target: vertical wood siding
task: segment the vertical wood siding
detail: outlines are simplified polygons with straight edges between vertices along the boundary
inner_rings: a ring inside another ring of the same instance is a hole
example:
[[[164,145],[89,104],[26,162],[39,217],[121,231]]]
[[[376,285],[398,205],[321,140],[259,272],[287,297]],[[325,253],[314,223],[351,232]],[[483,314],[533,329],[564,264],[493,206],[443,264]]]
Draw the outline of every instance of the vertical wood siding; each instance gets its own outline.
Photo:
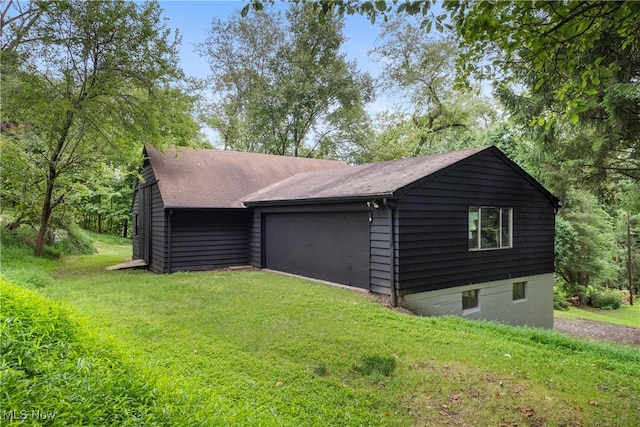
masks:
[[[240,209],[230,210],[195,210],[187,211],[175,210],[171,217],[171,271],[185,271],[206,270],[230,266],[248,264],[248,232],[250,216],[248,210]]]
[[[548,198],[495,154],[488,152],[408,189],[399,202],[397,216],[398,226],[398,284],[401,294],[406,294],[502,279],[554,272],[554,235],[555,219],[554,208]],[[513,248],[487,251],[468,251],[468,210],[470,206],[513,207]]]

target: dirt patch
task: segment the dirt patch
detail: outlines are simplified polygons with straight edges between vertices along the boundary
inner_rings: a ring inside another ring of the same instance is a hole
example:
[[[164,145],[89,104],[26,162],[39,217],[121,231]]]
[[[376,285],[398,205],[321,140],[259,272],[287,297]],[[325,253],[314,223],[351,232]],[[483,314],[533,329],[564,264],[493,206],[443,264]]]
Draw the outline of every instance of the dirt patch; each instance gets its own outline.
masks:
[[[610,324],[586,319],[569,319],[557,317],[554,320],[554,329],[567,334],[581,338],[596,339],[625,344],[640,345],[640,329],[619,325]]]
[[[397,306],[393,306],[390,301],[390,297],[381,295],[373,295],[372,293],[372,297],[377,301],[377,303],[384,307],[394,311],[413,316],[417,315],[410,310],[409,310],[398,305]]]

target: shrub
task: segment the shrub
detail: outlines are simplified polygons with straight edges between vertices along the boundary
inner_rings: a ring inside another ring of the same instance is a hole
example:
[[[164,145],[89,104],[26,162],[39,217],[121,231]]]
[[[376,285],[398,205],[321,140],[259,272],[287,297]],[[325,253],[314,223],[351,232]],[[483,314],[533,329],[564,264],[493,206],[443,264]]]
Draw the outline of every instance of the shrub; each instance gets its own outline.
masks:
[[[43,256],[49,259],[53,260],[57,260],[62,258],[63,254],[62,250],[60,248],[53,246],[45,246],[43,249]]]
[[[573,297],[577,297],[581,305],[588,304],[588,294],[587,287],[576,283],[570,284],[563,278],[559,276],[556,276],[556,284],[554,287],[554,293],[558,292],[566,298]]]
[[[594,307],[605,310],[610,310],[619,309],[622,304],[622,296],[620,292],[615,290],[607,289],[599,289],[597,290],[591,290],[590,295],[590,304]]]
[[[559,293],[554,291],[554,310],[568,310],[570,305],[562,294]]]

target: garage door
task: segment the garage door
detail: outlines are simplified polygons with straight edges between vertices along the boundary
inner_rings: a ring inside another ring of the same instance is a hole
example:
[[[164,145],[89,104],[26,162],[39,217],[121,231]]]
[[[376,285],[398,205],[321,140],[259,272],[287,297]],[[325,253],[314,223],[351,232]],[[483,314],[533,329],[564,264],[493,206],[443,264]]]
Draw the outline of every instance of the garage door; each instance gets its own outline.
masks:
[[[369,289],[369,231],[368,214],[360,212],[348,212],[344,213],[290,213],[266,214],[263,232],[265,240],[265,263],[267,268],[358,287]]]

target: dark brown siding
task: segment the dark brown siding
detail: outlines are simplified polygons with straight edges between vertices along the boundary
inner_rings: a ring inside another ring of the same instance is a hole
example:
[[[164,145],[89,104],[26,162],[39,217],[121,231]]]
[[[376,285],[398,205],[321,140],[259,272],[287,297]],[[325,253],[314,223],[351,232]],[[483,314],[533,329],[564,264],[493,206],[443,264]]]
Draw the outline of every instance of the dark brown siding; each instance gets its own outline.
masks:
[[[151,253],[151,262],[149,268],[155,272],[166,272],[166,235],[167,237],[164,206],[160,192],[157,183],[150,185],[151,193],[151,245],[150,249]]]
[[[249,264],[260,269],[262,266],[262,246],[261,242],[262,238],[262,214],[260,209],[252,210],[250,223],[249,240]]]
[[[140,259],[139,244],[137,223],[138,219],[139,211],[139,191],[135,189],[134,196],[132,207],[132,259]]]
[[[515,277],[554,272],[554,208],[550,200],[521,175],[493,153],[488,152],[455,166],[441,174],[409,188],[399,202],[397,216],[398,228],[398,285],[401,294],[425,291]],[[513,207],[513,248],[476,252],[468,250],[468,206]]]
[[[192,210],[188,211],[174,210],[171,216],[171,271],[185,271],[206,270],[230,266],[248,264],[248,240],[249,212],[245,209],[229,209],[227,210]]]
[[[145,164],[140,172],[142,179],[138,184],[135,193],[132,208],[133,218],[134,222],[133,227],[133,259],[139,259],[143,257],[140,239],[144,226],[142,223],[144,216],[142,212],[144,208],[143,188],[150,192],[151,205],[149,218],[151,231],[150,236],[151,241],[149,258],[151,258],[151,263],[150,267],[153,271],[160,272],[164,272],[164,241],[166,234],[164,228],[164,212],[162,199],[157,184],[153,171],[148,162],[145,162]]]
[[[381,207],[371,211],[370,234],[370,290],[375,293],[390,295],[392,270],[391,268],[390,219],[391,216],[389,207]],[[381,205],[382,201],[377,204]]]

